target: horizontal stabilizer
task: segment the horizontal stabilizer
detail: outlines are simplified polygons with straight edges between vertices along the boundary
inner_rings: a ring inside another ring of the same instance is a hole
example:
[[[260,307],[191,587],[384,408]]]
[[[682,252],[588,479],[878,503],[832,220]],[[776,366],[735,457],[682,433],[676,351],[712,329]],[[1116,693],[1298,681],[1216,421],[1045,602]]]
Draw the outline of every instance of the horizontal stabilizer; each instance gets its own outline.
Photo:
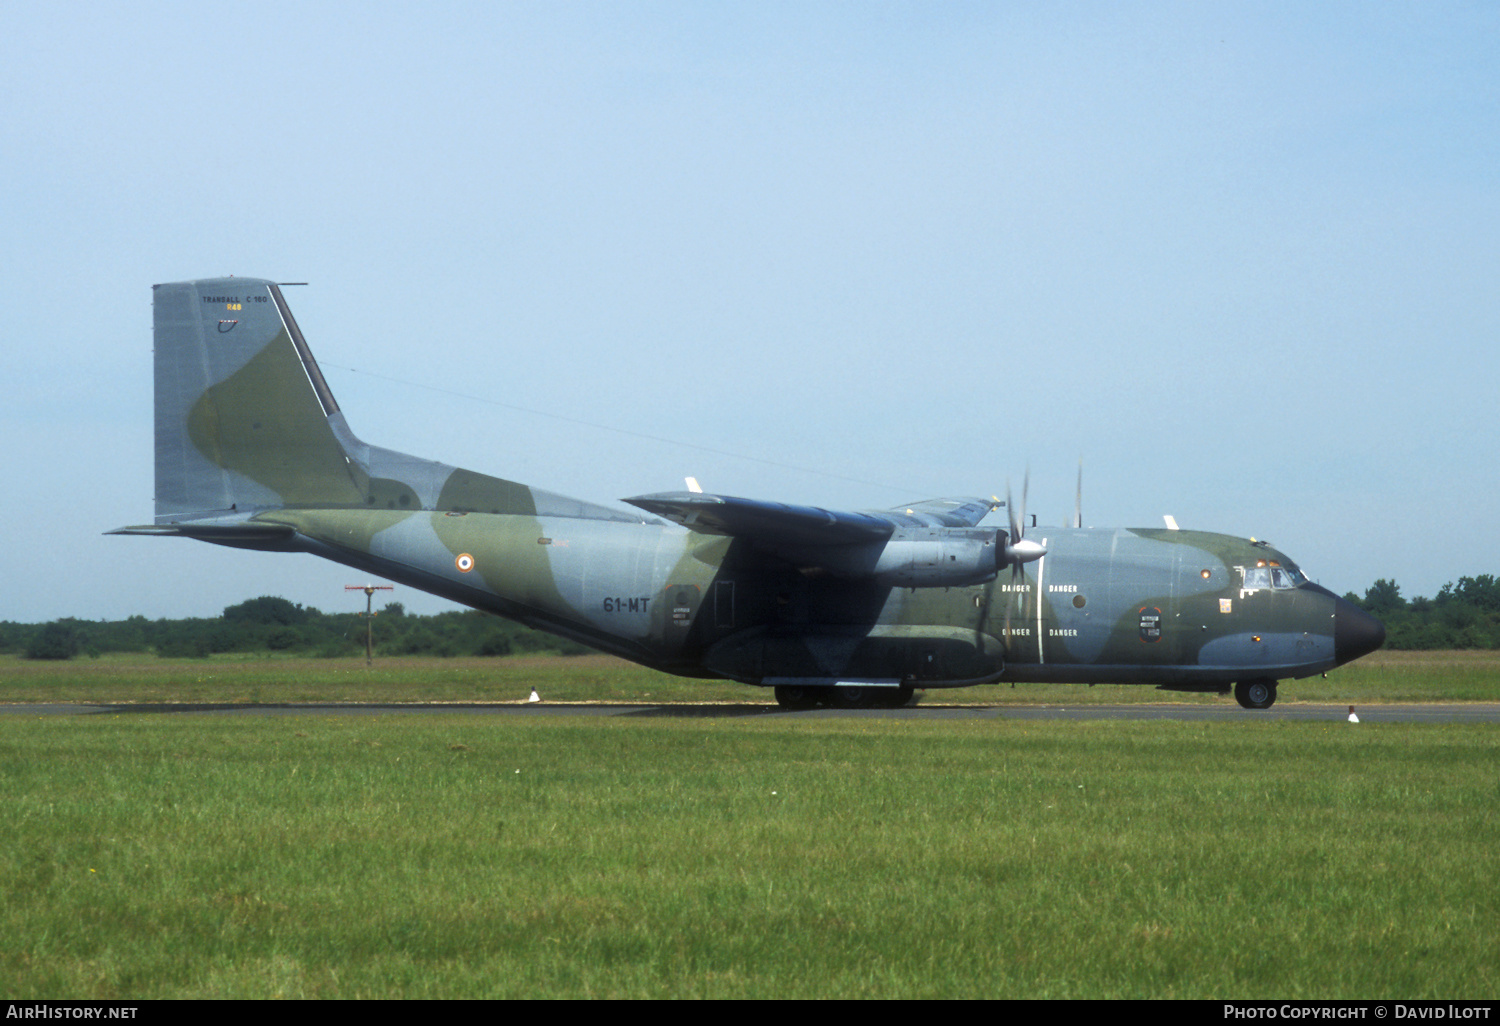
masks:
[[[167,523],[121,527],[105,533],[115,535],[185,537],[232,547],[280,551],[295,548],[291,543],[296,531],[291,525],[241,521]]]
[[[228,539],[247,540],[256,539],[287,538],[296,532],[290,525],[246,522],[237,524],[159,524],[128,526],[105,532],[114,535],[174,536],[211,540]]]

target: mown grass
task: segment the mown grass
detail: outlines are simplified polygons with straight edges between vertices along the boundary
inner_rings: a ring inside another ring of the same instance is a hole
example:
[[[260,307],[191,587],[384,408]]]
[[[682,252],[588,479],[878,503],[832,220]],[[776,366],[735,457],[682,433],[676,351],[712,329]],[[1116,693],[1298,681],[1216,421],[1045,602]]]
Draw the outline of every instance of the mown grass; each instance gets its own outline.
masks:
[[[604,655],[468,658],[386,657],[367,667],[363,660],[228,656],[194,660],[159,659],[149,655],[110,655],[59,662],[27,660],[0,655],[0,702],[195,703],[524,701],[534,687],[547,701],[705,702],[774,703],[771,691],[728,682],[677,678]],[[1362,704],[1408,701],[1500,701],[1500,651],[1378,652],[1320,678],[1283,682],[1278,701]],[[1180,702],[1234,705],[1232,697],[1165,692],[1144,686],[999,685],[922,692],[923,704],[1080,704]]]
[[[1500,915],[1499,734],[1492,727],[1280,722],[1250,717],[1218,722],[799,719],[733,715],[718,717],[241,716],[121,714],[0,720],[0,937],[0,991],[11,997],[960,997],[1485,998],[1500,989]]]

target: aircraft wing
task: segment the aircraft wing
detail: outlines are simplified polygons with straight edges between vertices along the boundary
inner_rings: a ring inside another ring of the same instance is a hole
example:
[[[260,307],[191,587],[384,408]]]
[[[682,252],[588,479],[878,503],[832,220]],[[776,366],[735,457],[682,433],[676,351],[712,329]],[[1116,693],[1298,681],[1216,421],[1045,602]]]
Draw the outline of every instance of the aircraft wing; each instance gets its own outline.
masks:
[[[624,501],[701,533],[743,537],[765,546],[851,545],[885,541],[901,527],[973,527],[995,506],[992,502],[975,498],[930,499],[882,511],[847,512],[697,492],[675,492],[638,496]]]
[[[822,571],[849,578],[869,578],[884,584],[907,586],[964,586],[993,579],[1007,551],[996,531],[974,527],[993,505],[981,499],[933,499],[883,511],[843,512],[697,492],[677,492],[640,496],[623,500],[702,534],[739,538],[764,553],[805,571]]]
[[[985,500],[974,498],[942,498],[925,500],[890,509],[884,515],[899,517],[902,523],[909,526],[971,527],[977,525],[984,516],[1002,504],[997,500]]]
[[[700,533],[743,537],[765,546],[848,545],[882,541],[890,537],[897,525],[894,521],[870,513],[836,512],[818,508],[704,493],[676,492],[638,496],[624,501]]]

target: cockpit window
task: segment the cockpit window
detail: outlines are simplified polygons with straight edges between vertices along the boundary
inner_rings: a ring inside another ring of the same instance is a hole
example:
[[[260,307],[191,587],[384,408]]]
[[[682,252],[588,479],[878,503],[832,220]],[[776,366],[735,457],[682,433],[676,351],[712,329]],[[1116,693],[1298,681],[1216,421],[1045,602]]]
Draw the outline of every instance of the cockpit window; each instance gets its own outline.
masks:
[[[1242,572],[1242,592],[1251,592],[1264,589],[1283,590],[1290,590],[1307,583],[1307,578],[1300,570],[1293,566],[1284,566],[1280,562],[1263,560],[1252,566],[1236,568]]]

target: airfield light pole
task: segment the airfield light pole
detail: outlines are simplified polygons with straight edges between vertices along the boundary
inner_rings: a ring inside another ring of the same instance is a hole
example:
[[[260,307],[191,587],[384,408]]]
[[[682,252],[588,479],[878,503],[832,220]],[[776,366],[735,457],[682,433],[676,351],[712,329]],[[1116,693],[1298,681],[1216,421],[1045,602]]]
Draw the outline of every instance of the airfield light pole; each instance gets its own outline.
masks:
[[[346,586],[346,591],[364,591],[367,596],[367,611],[365,615],[367,622],[366,652],[367,658],[367,666],[372,665],[372,630],[374,613],[372,609],[373,593],[377,590],[393,590],[393,586],[367,584],[363,585]]]

